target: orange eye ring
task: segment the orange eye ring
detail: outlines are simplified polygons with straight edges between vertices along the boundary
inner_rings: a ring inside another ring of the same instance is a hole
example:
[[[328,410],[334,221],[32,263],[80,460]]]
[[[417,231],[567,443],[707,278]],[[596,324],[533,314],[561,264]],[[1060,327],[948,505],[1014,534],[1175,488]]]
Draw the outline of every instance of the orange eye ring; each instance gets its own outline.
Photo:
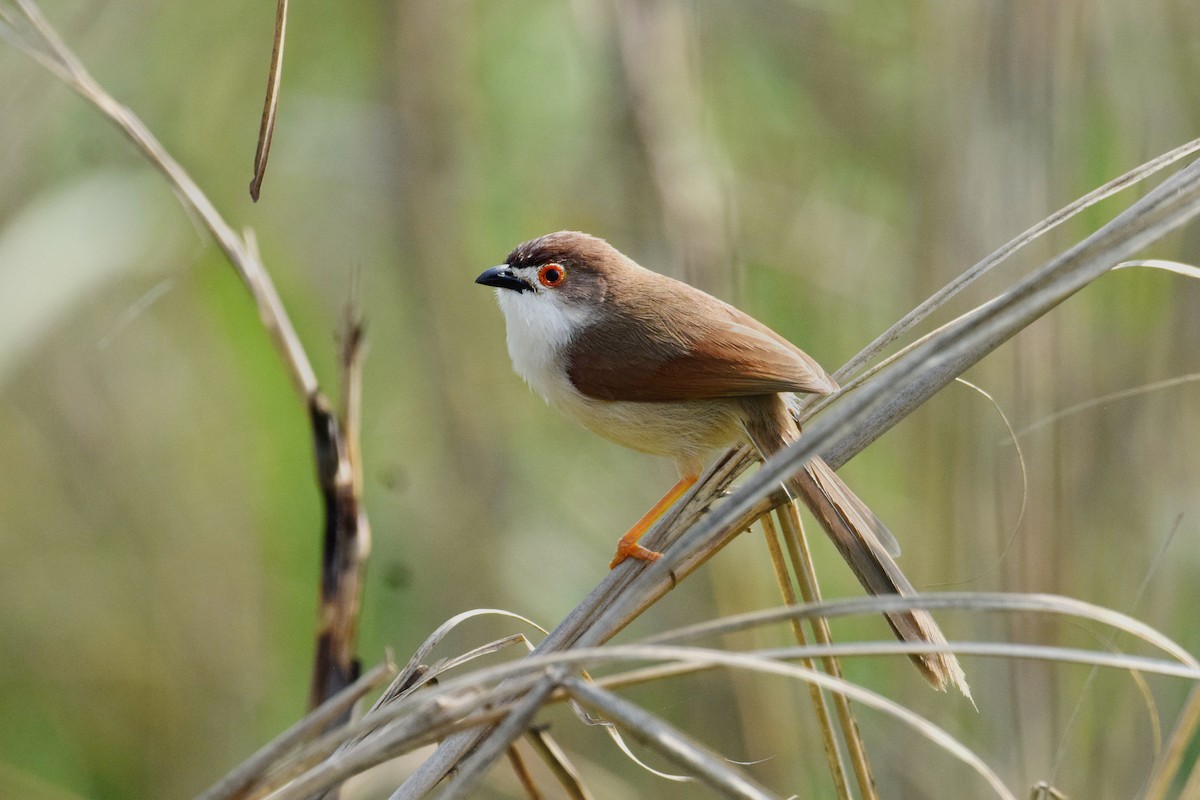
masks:
[[[561,285],[565,279],[566,271],[564,267],[557,263],[549,263],[540,267],[538,271],[538,280],[544,286],[550,288],[555,288]]]

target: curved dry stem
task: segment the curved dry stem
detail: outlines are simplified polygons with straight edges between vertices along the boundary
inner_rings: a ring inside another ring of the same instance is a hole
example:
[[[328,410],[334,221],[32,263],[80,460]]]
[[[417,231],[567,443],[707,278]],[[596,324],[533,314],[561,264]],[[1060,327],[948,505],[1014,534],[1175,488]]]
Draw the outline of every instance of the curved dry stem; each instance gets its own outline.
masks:
[[[945,646],[888,642],[870,644],[794,647],[757,653],[737,654],[702,648],[655,645],[629,645],[588,648],[533,657],[517,663],[484,669],[475,674],[450,681],[434,690],[431,697],[422,697],[414,714],[429,713],[430,704],[447,696],[456,696],[474,684],[468,680],[499,680],[509,675],[537,670],[551,671],[518,704],[521,718],[526,724],[541,703],[559,698],[552,693],[565,678],[565,668],[628,660],[669,660],[689,663],[696,669],[719,666],[744,669],[814,682],[831,691],[845,694],[853,700],[881,711],[905,723],[961,761],[976,770],[1001,797],[1014,797],[990,768],[975,754],[938,726],[901,705],[859,686],[821,672],[780,662],[777,658],[819,658],[828,655],[849,655],[854,651],[896,653],[946,651]],[[480,775],[459,770],[446,790],[453,797],[461,797]],[[377,748],[369,739],[347,752],[344,758],[355,763],[379,763],[367,754]],[[304,778],[304,792],[318,791],[334,784],[327,781],[333,773],[324,768],[325,776],[320,782]],[[481,705],[507,687],[501,685],[490,692],[472,697],[471,708]],[[489,736],[480,748],[506,747],[501,736]],[[396,800],[420,796],[403,786],[391,796]],[[271,800],[304,796],[290,786]],[[474,762],[479,770],[491,762],[486,752]],[[1145,664],[1171,669],[1172,664],[1144,659]],[[401,708],[391,706],[384,715],[390,716]],[[1057,652],[1070,653],[1066,648],[1048,648]],[[415,704],[411,698],[400,702],[405,706]],[[347,776],[343,769],[336,771],[340,779]],[[1200,679],[1200,670],[1193,670],[1192,675]],[[551,688],[543,693],[540,688],[552,684]]]
[[[224,800],[242,796],[249,787],[262,780],[270,768],[297,746],[313,737],[335,720],[339,719],[364,696],[395,675],[396,668],[389,654],[386,660],[362,676],[356,682],[325,702],[223,777],[220,781],[199,795],[196,800]]]
[[[1046,594],[1026,593],[947,592],[943,593],[922,593],[910,596],[878,596],[830,600],[817,603],[745,613],[675,629],[643,639],[642,644],[667,644],[729,633],[764,624],[800,617],[833,617],[912,609],[1052,613],[1097,622],[1132,635],[1172,656],[1181,664],[1200,670],[1200,662],[1183,647],[1152,627],[1123,613],[1072,598]]]
[[[224,219],[198,185],[135,114],[115,99],[97,82],[65,43],[31,0],[14,0],[29,23],[36,42],[22,41],[20,32],[16,32],[18,46],[112,121],[121,131],[166,178],[182,201],[196,214],[225,254],[253,298],[261,320],[284,361],[294,386],[306,403],[319,391],[316,375],[265,267],[249,246]]]
[[[881,334],[834,374],[839,383],[846,377],[854,374],[888,345],[927,317],[966,287],[1024,247],[1084,210],[1144,180],[1159,171],[1200,150],[1200,139],[1195,139],[1161,155],[1108,182],[1068,204],[1012,239],[964,272],[903,317]]]
[[[754,800],[772,800],[779,797],[751,779],[741,770],[735,769],[726,759],[702,746],[656,716],[604,689],[577,679],[567,679],[564,684],[567,694],[611,720],[633,735],[637,740],[650,747],[692,774],[699,780],[726,797]]]
[[[1086,664],[1200,680],[1200,664],[1185,653],[1183,663],[1105,651],[994,642],[963,642],[944,645],[903,643],[888,641],[783,648],[738,655],[704,648],[640,644],[581,649],[532,657],[516,662],[486,668],[445,682],[426,694],[406,697],[372,714],[340,733],[347,741],[366,728],[379,728],[378,732],[339,756],[338,766],[318,765],[320,777],[311,774],[303,780],[304,791],[317,791],[353,773],[352,769],[375,764],[431,738],[414,720],[437,720],[439,734],[462,725],[447,709],[463,714],[515,702],[526,711],[520,716],[526,724],[542,703],[562,698],[554,692],[570,670],[598,664],[638,660],[668,660],[673,663],[599,679],[598,684],[609,688],[721,666],[742,667],[808,679],[886,712],[910,724],[977,769],[982,762],[943,739],[941,729],[920,727],[927,723],[896,704],[867,692],[873,699],[863,700],[862,689],[828,676],[778,661],[829,657],[898,655],[919,652],[953,651],[959,654],[1042,660],[1051,662]],[[1075,608],[1079,601],[1031,596],[1000,598],[1001,602],[982,602],[978,595],[964,594],[895,599],[928,607],[962,607],[998,609],[1054,610],[1112,624],[1172,652],[1180,648],[1160,634],[1147,635],[1141,623],[1125,624],[1123,615],[1103,609]],[[799,613],[832,616],[856,603],[839,601],[797,609],[781,609],[771,614],[740,615],[728,621],[737,631],[753,620],[756,624],[768,617],[777,620]],[[893,603],[887,598],[869,598],[857,611],[874,613]],[[460,771],[451,785],[464,792],[478,776],[464,778]],[[701,626],[690,626],[675,635],[698,635]],[[506,747],[501,736],[487,738],[492,747]],[[702,632],[706,635],[719,631],[716,625],[707,625]],[[402,787],[394,798],[415,797]],[[289,787],[284,797],[303,796]],[[488,760],[485,754],[476,762],[480,770]],[[324,746],[325,753],[337,746],[331,742]],[[518,686],[506,681],[520,675]],[[481,686],[501,682],[489,690]]]
[[[807,428],[806,435],[771,458],[732,495],[696,522],[653,565],[615,571],[542,643],[539,653],[570,646],[588,646],[608,639],[672,584],[676,570],[684,570],[728,539],[741,520],[749,518],[786,479],[800,470],[806,461],[819,453],[836,469],[965,370],[1075,292],[1141,248],[1185,224],[1200,213],[1200,167],[1192,165],[1175,174],[1083,242],[1054,259],[984,308],[947,327],[892,365],[879,379],[848,395]],[[448,739],[402,786],[396,797],[421,797],[482,738],[477,734],[466,734]],[[478,760],[479,750],[468,760]]]

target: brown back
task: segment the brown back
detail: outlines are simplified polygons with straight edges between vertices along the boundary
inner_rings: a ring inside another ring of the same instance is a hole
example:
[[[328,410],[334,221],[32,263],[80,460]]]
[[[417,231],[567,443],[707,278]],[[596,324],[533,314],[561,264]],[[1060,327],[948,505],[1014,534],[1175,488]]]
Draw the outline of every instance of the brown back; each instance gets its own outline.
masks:
[[[581,393],[597,399],[636,401],[677,401],[791,392],[829,394],[838,386],[812,358],[758,321],[727,304],[691,286],[644,269],[622,256],[621,268],[604,271],[603,319],[575,337],[568,349],[568,375]]]

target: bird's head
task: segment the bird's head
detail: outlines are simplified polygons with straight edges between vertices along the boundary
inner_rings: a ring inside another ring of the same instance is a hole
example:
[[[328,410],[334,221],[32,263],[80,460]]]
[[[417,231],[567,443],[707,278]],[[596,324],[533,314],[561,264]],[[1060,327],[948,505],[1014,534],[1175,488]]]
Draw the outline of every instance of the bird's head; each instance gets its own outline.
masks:
[[[503,264],[490,268],[477,277],[476,283],[496,288],[501,307],[507,317],[519,309],[526,313],[552,309],[575,317],[599,307],[606,299],[608,283],[617,272],[628,268],[628,259],[602,239],[578,232],[564,231],[550,234],[522,243],[512,250]]]

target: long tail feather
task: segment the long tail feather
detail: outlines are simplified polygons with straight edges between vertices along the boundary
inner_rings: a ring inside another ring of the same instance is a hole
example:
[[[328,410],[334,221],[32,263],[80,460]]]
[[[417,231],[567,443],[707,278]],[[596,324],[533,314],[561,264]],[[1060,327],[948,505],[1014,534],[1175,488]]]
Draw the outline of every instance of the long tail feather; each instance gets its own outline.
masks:
[[[864,516],[860,510],[866,508],[825,462],[817,457],[792,481],[792,485],[826,531],[862,585],[871,594],[912,595],[915,590],[880,539],[890,538],[890,532],[880,537],[880,530],[887,531],[874,515]],[[953,684],[969,699],[971,695],[963,670],[952,653],[914,654],[911,659],[934,689],[943,690]],[[944,644],[946,639],[931,614],[923,610],[890,612],[885,616],[897,637],[903,641]]]
[[[875,595],[911,595],[917,593],[894,559],[899,553],[899,545],[886,527],[820,457],[812,459],[787,485],[788,491],[808,506],[865,589]],[[799,430],[776,397],[766,405],[747,398],[747,435],[765,459],[799,437]],[[953,653],[914,654],[910,658],[933,688],[942,691],[953,684],[970,700],[971,694],[964,673]],[[931,614],[923,610],[888,612],[886,618],[897,637],[906,642],[945,644],[946,639]]]

